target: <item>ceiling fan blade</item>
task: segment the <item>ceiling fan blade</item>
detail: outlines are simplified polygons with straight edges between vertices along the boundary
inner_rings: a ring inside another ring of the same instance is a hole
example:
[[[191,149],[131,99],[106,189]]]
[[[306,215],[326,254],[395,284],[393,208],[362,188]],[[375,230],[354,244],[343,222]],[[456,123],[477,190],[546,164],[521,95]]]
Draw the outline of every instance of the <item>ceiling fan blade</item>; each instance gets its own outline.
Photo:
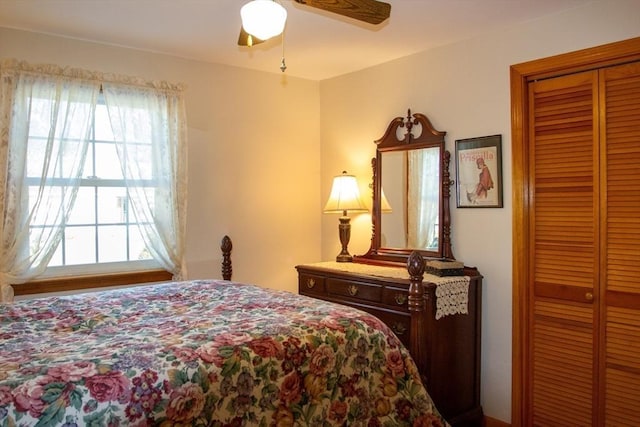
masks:
[[[253,36],[246,32],[242,26],[241,27],[241,28],[238,40],[238,45],[241,46],[245,46],[250,47],[257,44],[264,42],[265,41],[257,38],[258,37]]]
[[[298,3],[330,12],[345,16],[372,24],[379,24],[389,18],[391,8],[390,4],[375,0],[294,0]]]

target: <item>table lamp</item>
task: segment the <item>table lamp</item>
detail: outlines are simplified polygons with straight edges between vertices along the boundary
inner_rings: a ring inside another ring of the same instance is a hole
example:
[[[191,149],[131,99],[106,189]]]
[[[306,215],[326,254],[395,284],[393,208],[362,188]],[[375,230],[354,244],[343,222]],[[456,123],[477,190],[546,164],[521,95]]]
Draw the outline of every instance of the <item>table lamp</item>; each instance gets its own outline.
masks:
[[[360,197],[357,181],[354,175],[350,175],[344,170],[341,175],[334,177],[330,195],[324,209],[324,213],[343,213],[339,220],[339,235],[342,248],[341,252],[336,258],[336,262],[351,262],[353,258],[349,253],[347,248],[350,238],[350,219],[347,215],[347,211],[356,212],[365,212],[367,210]]]

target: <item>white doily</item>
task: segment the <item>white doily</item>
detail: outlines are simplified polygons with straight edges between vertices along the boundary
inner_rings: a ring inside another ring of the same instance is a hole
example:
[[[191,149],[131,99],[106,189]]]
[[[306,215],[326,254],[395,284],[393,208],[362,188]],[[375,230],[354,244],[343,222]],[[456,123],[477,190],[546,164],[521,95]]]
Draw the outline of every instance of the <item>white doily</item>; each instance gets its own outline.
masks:
[[[436,320],[448,315],[461,314],[468,314],[468,295],[470,278],[466,276],[451,278],[446,282],[437,284],[435,292],[436,298]]]

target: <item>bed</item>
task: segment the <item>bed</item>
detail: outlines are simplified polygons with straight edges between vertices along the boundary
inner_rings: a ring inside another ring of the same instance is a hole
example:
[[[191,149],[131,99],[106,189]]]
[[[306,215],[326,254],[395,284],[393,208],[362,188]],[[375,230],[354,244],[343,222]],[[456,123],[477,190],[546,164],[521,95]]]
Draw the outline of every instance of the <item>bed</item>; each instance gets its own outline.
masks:
[[[446,426],[421,382],[415,363],[395,335],[377,318],[353,308],[298,295],[225,280],[194,280],[0,304],[0,426],[163,425],[260,426],[316,425],[421,426]],[[231,267],[228,250],[223,258],[223,277],[230,279]]]

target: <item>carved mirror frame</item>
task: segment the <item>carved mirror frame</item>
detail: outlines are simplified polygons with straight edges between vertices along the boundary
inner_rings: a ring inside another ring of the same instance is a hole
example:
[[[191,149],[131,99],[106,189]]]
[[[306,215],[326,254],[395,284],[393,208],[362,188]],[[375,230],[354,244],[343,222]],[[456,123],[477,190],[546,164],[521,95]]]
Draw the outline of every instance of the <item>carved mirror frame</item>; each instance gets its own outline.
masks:
[[[377,146],[376,151],[376,157],[372,159],[373,179],[372,230],[371,247],[366,254],[354,257],[354,261],[366,263],[379,262],[401,262],[406,263],[409,256],[412,252],[417,250],[425,257],[455,259],[452,252],[451,243],[450,193],[453,182],[450,178],[449,166],[451,157],[450,152],[445,149],[445,132],[436,130],[426,116],[420,113],[411,114],[409,109],[406,117],[396,117],[391,121],[382,137],[374,142]],[[382,181],[382,154],[395,151],[406,151],[432,147],[438,147],[440,155],[439,195],[438,247],[435,251],[412,248],[398,248],[382,247],[381,228],[382,201],[381,197]],[[417,124],[421,130],[418,136],[414,134]]]

